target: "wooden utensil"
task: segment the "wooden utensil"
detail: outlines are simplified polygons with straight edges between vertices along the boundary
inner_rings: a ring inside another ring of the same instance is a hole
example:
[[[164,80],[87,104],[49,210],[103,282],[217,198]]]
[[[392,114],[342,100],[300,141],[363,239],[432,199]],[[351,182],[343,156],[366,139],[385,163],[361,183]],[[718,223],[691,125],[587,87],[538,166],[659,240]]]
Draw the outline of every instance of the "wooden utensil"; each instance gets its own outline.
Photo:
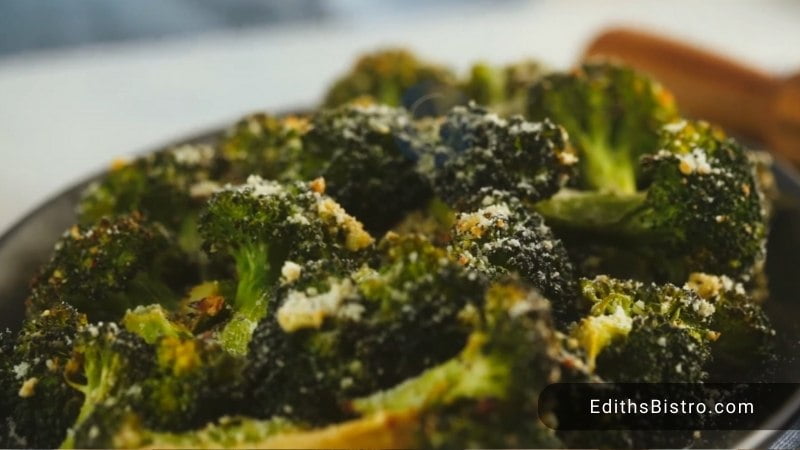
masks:
[[[602,33],[589,45],[584,54],[584,58],[613,57],[651,74],[675,94],[679,106],[686,114],[714,122],[737,134],[761,140],[774,152],[800,166],[800,73],[786,78],[774,76],[723,57],[674,40],[631,29],[617,28]]]

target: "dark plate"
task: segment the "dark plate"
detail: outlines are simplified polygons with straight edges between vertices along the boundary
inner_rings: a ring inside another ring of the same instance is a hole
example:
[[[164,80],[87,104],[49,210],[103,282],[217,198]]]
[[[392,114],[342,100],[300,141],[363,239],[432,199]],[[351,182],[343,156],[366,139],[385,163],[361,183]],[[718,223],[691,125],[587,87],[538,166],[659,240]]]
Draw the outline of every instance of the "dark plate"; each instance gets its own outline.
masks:
[[[780,357],[775,367],[774,381],[800,382],[800,359],[796,353],[800,347],[800,272],[800,175],[787,165],[776,163],[773,170],[783,197],[778,203],[769,238],[767,267],[771,296],[766,304],[766,308],[778,332]],[[0,238],[0,328],[18,329],[24,314],[24,300],[27,295],[28,283],[40,265],[46,262],[58,237],[75,222],[74,209],[83,189],[103,174],[96,174],[47,201],[18,222]],[[777,446],[784,448],[797,448],[800,444],[800,431],[772,431],[776,429],[800,428],[800,392],[788,399],[785,404],[764,426],[765,430],[710,435],[703,446],[747,448]],[[221,132],[211,132],[172,144],[214,142]]]

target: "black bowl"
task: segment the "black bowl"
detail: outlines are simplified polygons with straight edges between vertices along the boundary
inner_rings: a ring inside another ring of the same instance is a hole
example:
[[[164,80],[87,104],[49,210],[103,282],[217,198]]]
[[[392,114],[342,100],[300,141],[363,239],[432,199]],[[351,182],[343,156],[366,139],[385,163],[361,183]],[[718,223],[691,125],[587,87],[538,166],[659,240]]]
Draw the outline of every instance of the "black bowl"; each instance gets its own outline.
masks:
[[[778,162],[774,166],[774,173],[782,196],[777,204],[768,244],[767,271],[771,296],[765,305],[778,333],[778,358],[770,381],[800,383],[800,358],[795,354],[800,347],[800,267],[800,175],[790,166]],[[29,281],[43,263],[47,261],[59,236],[75,222],[75,208],[83,189],[104,174],[95,174],[42,204],[19,221],[0,238],[0,328],[18,329],[24,317],[24,301],[28,293]],[[701,445],[712,447],[760,448],[764,447],[797,448],[800,443],[800,391],[786,399],[784,406],[774,413],[761,431],[710,433]],[[221,132],[215,131],[177,142],[170,145],[184,144],[213,143],[221,136]]]

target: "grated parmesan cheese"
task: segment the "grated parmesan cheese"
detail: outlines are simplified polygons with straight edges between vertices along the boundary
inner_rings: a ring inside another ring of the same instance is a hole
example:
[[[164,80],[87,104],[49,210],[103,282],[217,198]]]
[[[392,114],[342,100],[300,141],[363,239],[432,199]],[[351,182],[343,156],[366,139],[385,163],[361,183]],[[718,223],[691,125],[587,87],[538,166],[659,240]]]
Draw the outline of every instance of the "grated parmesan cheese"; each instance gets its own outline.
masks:
[[[282,282],[285,284],[290,284],[297,280],[300,276],[302,271],[302,266],[294,262],[287,260],[283,265],[281,270],[282,278]]]
[[[348,278],[343,281],[332,283],[329,291],[316,295],[311,295],[297,291],[290,291],[283,305],[277,310],[277,320],[282,329],[287,332],[292,332],[305,328],[320,328],[325,318],[337,314],[341,304],[355,289],[352,283]],[[348,311],[352,315],[355,311]]]

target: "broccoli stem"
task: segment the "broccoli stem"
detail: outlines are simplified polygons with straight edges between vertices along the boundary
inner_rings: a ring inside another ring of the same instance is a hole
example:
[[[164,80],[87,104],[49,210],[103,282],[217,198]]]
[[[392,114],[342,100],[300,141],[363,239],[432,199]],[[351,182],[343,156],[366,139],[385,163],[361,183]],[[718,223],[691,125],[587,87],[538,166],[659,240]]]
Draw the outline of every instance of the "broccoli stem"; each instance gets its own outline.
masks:
[[[608,235],[619,235],[623,236],[641,234],[641,223],[634,219],[646,207],[645,203],[647,196],[646,192],[636,192],[632,193],[581,191],[564,189],[551,198],[539,202],[534,205],[534,209],[555,227],[576,231],[584,231]]]
[[[604,136],[598,136],[593,138],[581,136],[577,138],[584,151],[580,154],[580,159],[584,167],[582,171],[588,188],[603,191],[608,191],[618,193],[631,194],[636,192],[635,163],[631,157],[629,149],[625,148],[611,148],[607,142],[608,138]]]
[[[59,448],[74,448],[74,432],[95,410],[96,406],[108,398],[110,391],[117,385],[117,376],[120,369],[119,359],[111,352],[100,349],[86,354],[84,358],[86,383],[82,385],[68,381],[70,385],[84,394],[84,400],[73,426],[67,432],[67,436]]]
[[[470,338],[464,350],[454,358],[427,370],[418,376],[387,390],[354,400],[352,406],[356,412],[365,415],[386,411],[420,410],[437,404],[446,403],[462,398],[492,397],[503,398],[510,377],[506,360],[495,354],[482,352],[488,338],[481,333],[475,333]]]
[[[238,281],[233,306],[235,313],[222,332],[221,339],[224,348],[234,355],[242,355],[246,354],[248,344],[257,324],[267,313],[269,288],[277,281],[278,270],[273,269],[280,266],[280,262],[275,260],[278,252],[270,252],[269,246],[265,244],[240,247],[233,254],[237,271]]]

